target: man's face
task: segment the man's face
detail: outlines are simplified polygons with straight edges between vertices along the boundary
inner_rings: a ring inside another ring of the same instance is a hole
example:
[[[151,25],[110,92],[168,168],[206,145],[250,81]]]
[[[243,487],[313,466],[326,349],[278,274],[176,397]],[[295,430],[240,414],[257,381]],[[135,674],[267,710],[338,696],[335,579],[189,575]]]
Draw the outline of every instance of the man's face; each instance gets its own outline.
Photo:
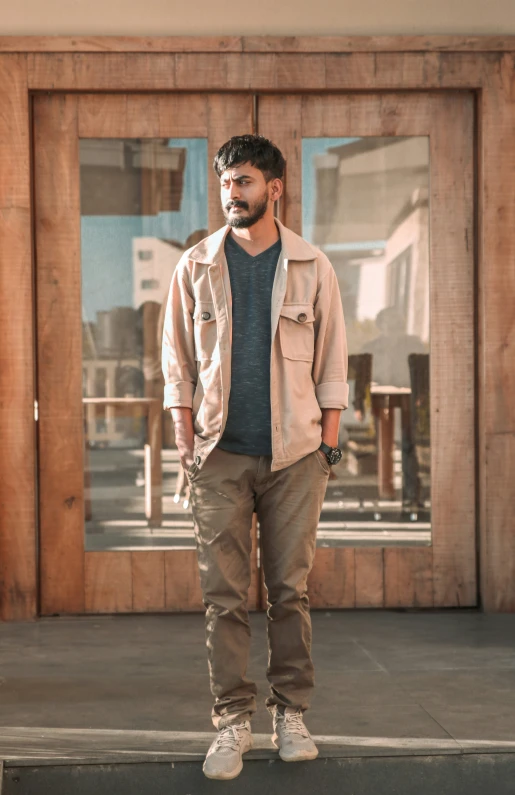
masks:
[[[221,199],[222,207],[226,221],[232,228],[249,228],[258,222],[266,213],[274,200],[280,195],[276,183],[281,184],[279,180],[271,180],[268,184],[262,172],[248,163],[244,163],[229,169],[221,175]]]

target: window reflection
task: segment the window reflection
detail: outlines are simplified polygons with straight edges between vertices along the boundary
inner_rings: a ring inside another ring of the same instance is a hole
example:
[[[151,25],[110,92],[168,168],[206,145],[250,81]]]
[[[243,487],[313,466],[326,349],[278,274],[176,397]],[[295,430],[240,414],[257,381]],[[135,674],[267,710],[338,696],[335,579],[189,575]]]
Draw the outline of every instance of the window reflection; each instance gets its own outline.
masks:
[[[340,442],[345,456],[329,482],[319,533],[319,545],[358,544],[430,544],[429,323],[429,139],[422,137],[368,138],[303,139],[303,235],[327,254],[337,273],[345,315],[349,348],[350,408],[342,414]]]
[[[85,437],[86,549],[194,546],[193,525],[176,447],[170,413],[162,411],[163,381],[161,370],[161,341],[165,305],[172,274],[183,252],[207,235],[207,141],[203,139],[81,139],[80,144],[82,306],[83,320],[83,392]]]

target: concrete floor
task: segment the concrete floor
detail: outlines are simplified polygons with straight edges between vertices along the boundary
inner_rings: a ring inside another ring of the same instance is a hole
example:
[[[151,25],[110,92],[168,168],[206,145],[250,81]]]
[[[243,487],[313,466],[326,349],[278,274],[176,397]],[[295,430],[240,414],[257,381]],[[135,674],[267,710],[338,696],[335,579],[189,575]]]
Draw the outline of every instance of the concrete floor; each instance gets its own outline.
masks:
[[[334,611],[313,613],[314,658],[317,674],[317,687],[312,708],[306,715],[307,726],[327,749],[339,747],[344,756],[372,755],[515,752],[515,615],[486,615],[473,611],[425,612]],[[73,749],[98,756],[108,749],[119,752],[180,749],[181,738],[194,743],[195,754],[203,753],[211,738],[211,706],[204,641],[203,615],[196,614],[62,618],[0,625],[0,759],[57,756]],[[252,615],[253,644],[249,673],[259,686],[259,708],[253,724],[258,750],[269,748],[270,720],[265,708],[267,651],[264,614]]]

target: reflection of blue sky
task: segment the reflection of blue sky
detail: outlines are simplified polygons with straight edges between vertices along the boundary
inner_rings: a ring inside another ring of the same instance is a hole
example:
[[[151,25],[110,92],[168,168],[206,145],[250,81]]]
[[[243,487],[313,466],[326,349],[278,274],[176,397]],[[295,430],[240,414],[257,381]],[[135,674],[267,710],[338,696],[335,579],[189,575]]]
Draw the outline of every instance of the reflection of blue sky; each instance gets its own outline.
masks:
[[[314,230],[316,199],[316,186],[314,158],[317,155],[327,154],[328,150],[336,146],[341,146],[349,144],[360,138],[303,138],[302,143],[302,236],[310,242],[314,242]]]
[[[169,147],[186,147],[186,162],[181,209],[176,212],[164,212],[154,216],[82,216],[81,221],[82,300],[84,318],[94,323],[96,312],[119,306],[131,306],[133,290],[132,255],[132,241],[133,237],[148,236],[170,239],[183,243],[190,234],[199,229],[207,229],[208,216],[207,183],[207,139],[169,139]]]

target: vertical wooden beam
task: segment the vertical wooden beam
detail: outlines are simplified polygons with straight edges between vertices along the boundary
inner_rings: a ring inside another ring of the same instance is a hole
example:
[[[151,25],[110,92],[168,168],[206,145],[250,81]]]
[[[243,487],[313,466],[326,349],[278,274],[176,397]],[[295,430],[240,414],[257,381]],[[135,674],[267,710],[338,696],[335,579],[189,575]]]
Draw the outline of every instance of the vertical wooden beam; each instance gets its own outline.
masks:
[[[430,95],[431,111],[430,158],[430,219],[431,383],[431,462],[434,607],[476,606],[477,601],[476,520],[476,501],[474,351],[474,224],[473,201],[474,171],[473,145],[474,135],[474,107],[472,94],[448,93]]]
[[[0,451],[0,618],[8,621],[35,618],[37,610],[35,483],[33,280],[31,245],[30,169],[29,113],[27,79],[27,56],[20,54],[0,55]]]
[[[72,95],[38,95],[34,101],[35,157],[35,192],[37,287],[38,299],[37,316],[39,438],[40,544],[41,610],[43,614],[84,612],[84,448],[82,392],[82,320],[81,297],[79,154],[77,97]]]
[[[230,138],[237,135],[249,134],[253,132],[253,99],[250,94],[237,97],[229,95],[213,94],[208,97],[208,128],[209,132],[208,143],[208,223],[210,234],[224,225],[225,221],[220,200],[220,185],[219,180],[212,167],[213,160],[219,148]]]
[[[279,203],[278,214],[280,220],[298,234],[302,234],[302,97],[292,95],[260,96],[258,108],[258,129],[259,133],[272,139],[282,152],[286,160],[286,170],[284,184],[284,193]]]
[[[479,365],[480,489],[481,499],[480,562],[482,606],[488,611],[515,611],[515,316],[514,307],[515,285],[515,237],[514,230],[515,208],[515,55],[506,53],[488,60],[480,106],[481,113],[480,158],[481,175],[480,192],[480,239],[479,310],[481,323],[479,337],[481,356]]]

